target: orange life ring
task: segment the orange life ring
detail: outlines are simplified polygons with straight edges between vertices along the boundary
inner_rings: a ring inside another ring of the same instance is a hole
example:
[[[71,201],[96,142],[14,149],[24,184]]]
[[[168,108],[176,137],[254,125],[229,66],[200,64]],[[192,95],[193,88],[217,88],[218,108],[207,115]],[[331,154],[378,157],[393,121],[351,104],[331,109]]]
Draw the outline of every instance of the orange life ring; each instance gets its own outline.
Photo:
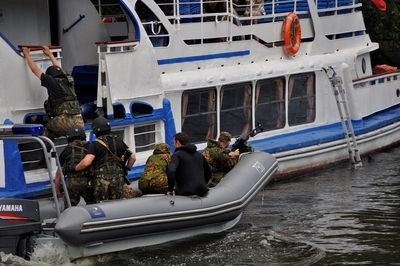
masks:
[[[300,22],[298,16],[294,13],[292,12],[288,14],[283,23],[282,32],[283,39],[284,45],[284,50],[287,54],[291,56],[295,55],[298,51],[300,47],[301,37],[301,31]]]

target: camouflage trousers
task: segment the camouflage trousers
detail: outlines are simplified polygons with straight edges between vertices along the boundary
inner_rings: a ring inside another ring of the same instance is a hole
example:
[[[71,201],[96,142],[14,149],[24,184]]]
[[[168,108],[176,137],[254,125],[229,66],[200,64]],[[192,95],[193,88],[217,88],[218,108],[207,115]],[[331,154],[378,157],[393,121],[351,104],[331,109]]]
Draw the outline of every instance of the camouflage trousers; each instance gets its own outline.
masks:
[[[224,177],[224,173],[222,172],[214,172],[212,173],[212,177],[209,181],[207,185],[209,187],[213,187],[217,185],[223,178]]]
[[[46,124],[45,126],[45,130],[44,135],[52,139],[59,137],[65,136],[67,132],[71,127],[75,126],[79,126],[84,127],[84,124],[83,119],[81,114],[71,115],[66,114],[62,114],[50,119]]]
[[[134,198],[142,196],[140,192],[136,190],[132,187],[126,184],[124,184],[123,187],[122,198],[126,198],[126,199],[130,198]]]
[[[154,177],[149,180],[144,178],[139,179],[139,188],[143,194],[166,194],[168,191],[168,183],[166,175],[160,175],[155,177]]]
[[[80,177],[78,178],[69,178],[66,180],[66,184],[68,189],[68,193],[71,201],[71,206],[75,206],[79,203],[81,195],[87,204],[95,203],[94,194],[93,188],[90,183],[90,178]]]
[[[118,176],[116,177],[107,179],[105,178],[99,178],[97,177],[94,182],[94,195],[96,202],[101,202],[99,201],[118,199],[122,198],[123,188],[124,182],[123,178],[122,178]]]

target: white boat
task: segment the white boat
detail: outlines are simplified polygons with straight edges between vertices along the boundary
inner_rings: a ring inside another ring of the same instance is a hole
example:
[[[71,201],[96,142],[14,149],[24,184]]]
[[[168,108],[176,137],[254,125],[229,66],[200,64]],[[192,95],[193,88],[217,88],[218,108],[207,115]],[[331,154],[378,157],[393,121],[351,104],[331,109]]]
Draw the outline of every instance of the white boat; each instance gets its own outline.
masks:
[[[47,94],[39,81],[29,70],[19,49],[19,45],[53,45],[52,49],[65,70],[74,76],[77,93],[86,119],[89,134],[93,102],[107,114],[113,128],[137,154],[137,162],[129,175],[130,180],[138,178],[156,142],[170,143],[174,132],[181,131],[188,133],[200,150],[205,147],[207,138],[216,138],[221,131],[229,131],[237,137],[255,127],[259,121],[265,130],[249,141],[254,149],[272,153],[280,163],[278,178],[300,173],[350,158],[354,165],[361,165],[360,157],[398,143],[400,136],[399,126],[400,110],[399,72],[374,74],[369,54],[380,47],[372,41],[366,31],[359,0],[264,0],[264,14],[247,14],[246,10],[256,9],[230,0],[212,1],[190,0],[139,1],[131,0],[116,1],[112,4],[102,4],[102,1],[76,0],[61,1],[43,0],[27,3],[16,0],[3,2],[0,6],[1,94],[0,116],[6,123],[27,123],[44,115],[43,104]],[[47,174],[35,161],[35,155],[29,154],[30,148],[23,146],[24,180],[12,196],[24,196],[49,185]],[[11,185],[9,170],[1,163],[0,196]],[[44,71],[50,63],[35,46],[31,46],[32,55]],[[294,43],[283,47],[289,33],[282,21],[296,14],[288,28],[293,28]],[[221,4],[223,8],[217,13],[207,13],[210,2]],[[1,146],[7,159],[10,151]]]
[[[200,150],[206,147],[206,138],[216,139],[221,131],[229,131],[236,137],[246,134],[260,122],[264,130],[248,141],[256,151],[271,153],[280,162],[276,180],[349,159],[355,167],[362,165],[362,156],[399,143],[400,137],[400,74],[396,71],[374,74],[370,54],[379,48],[379,44],[372,42],[366,30],[359,0],[265,0],[262,7],[242,4],[232,0],[123,0],[104,3],[100,0],[43,0],[31,1],[13,0],[0,3],[0,116],[3,123],[0,144],[0,198],[31,198],[50,193],[58,159],[57,152],[43,152],[44,144],[37,140],[37,124],[45,119],[43,103],[47,96],[39,81],[30,71],[20,50],[20,46],[30,46],[32,56],[44,71],[51,63],[42,53],[39,45],[49,45],[64,69],[74,77],[76,90],[86,122],[87,133],[92,140],[90,122],[98,111],[102,111],[111,121],[112,130],[120,135],[136,154],[137,161],[128,176],[132,180],[138,179],[155,144],[164,141],[172,147],[172,137],[176,132],[185,131]],[[6,137],[15,125],[25,125],[25,138]],[[60,151],[65,146],[65,139],[55,139],[55,151]],[[54,204],[56,216],[64,214],[62,207]],[[214,5],[222,7],[217,12],[209,9]]]
[[[41,0],[27,3],[16,0],[3,2],[0,6],[0,59],[1,90],[0,118],[7,123],[29,123],[40,120],[44,114],[43,103],[47,96],[39,81],[29,70],[18,45],[32,45],[31,54],[44,71],[50,63],[36,45],[53,45],[52,50],[66,71],[75,78],[76,89],[87,123],[88,135],[94,107],[103,110],[111,121],[112,127],[136,153],[138,160],[129,175],[131,181],[139,177],[155,143],[164,142],[171,144],[173,134],[181,130],[189,134],[200,150],[206,147],[206,138],[216,138],[221,131],[230,131],[236,138],[261,122],[264,131],[249,141],[254,149],[271,153],[278,159],[280,165],[277,179],[349,159],[357,166],[361,163],[360,157],[398,143],[400,139],[399,72],[374,74],[369,54],[380,47],[372,41],[366,31],[358,0],[264,0],[264,14],[257,16],[245,12],[256,8],[237,4],[230,0],[213,1],[187,0],[140,1],[130,0],[114,1],[110,4],[102,4],[102,0]],[[46,171],[38,164],[40,155],[28,145],[19,145],[23,166],[24,180],[15,186],[7,168],[10,151],[3,144],[4,162],[0,166],[0,195],[24,196],[42,192],[44,186],[50,187]],[[294,43],[283,47],[289,32],[286,28],[293,28]],[[217,13],[207,13],[210,2],[224,7]],[[291,17],[296,14],[289,27],[283,25],[284,18]]]

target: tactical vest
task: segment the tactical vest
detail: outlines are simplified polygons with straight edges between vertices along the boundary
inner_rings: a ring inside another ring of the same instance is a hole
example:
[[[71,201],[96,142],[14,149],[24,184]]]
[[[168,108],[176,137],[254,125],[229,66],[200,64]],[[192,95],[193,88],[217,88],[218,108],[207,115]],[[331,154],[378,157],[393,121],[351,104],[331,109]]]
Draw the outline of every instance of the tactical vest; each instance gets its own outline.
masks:
[[[49,98],[45,103],[45,109],[47,114],[52,117],[58,116],[64,114],[73,115],[80,114],[80,106],[75,93],[73,81],[72,77],[69,75],[67,75],[66,78],[54,78],[57,82],[59,87],[63,92],[65,96],[60,98],[54,99]]]
[[[114,179],[123,179],[125,175],[125,171],[124,162],[122,158],[118,158],[117,155],[111,152],[110,147],[114,147],[113,148],[114,153],[117,150],[116,145],[117,141],[117,136],[113,135],[105,135],[107,136],[102,136],[97,139],[101,141],[107,145],[107,151],[105,157],[101,160],[94,170],[96,178],[109,180]]]
[[[87,149],[84,148],[84,145],[88,142],[82,142],[80,146],[76,145],[69,144],[69,147],[71,147],[71,152],[66,158],[65,163],[63,166],[63,171],[66,172],[67,170],[68,165],[72,164],[76,165],[84,158],[87,153]],[[82,171],[77,171],[69,174],[68,177],[71,178],[91,178],[92,174],[91,170],[90,169],[86,169]]]

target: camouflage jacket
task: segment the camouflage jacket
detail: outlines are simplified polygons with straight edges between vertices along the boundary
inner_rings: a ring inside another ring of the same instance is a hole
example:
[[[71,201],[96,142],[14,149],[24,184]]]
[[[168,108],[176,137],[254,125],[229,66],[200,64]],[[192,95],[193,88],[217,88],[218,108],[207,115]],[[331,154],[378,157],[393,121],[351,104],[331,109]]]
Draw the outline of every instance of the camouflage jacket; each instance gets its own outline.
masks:
[[[166,193],[168,188],[167,175],[167,167],[171,160],[171,154],[168,145],[164,143],[156,144],[156,145],[152,155],[147,159],[145,169],[143,174],[139,181],[139,187],[145,194],[147,190],[153,191],[164,192]]]
[[[212,173],[212,178],[219,180],[237,164],[237,158],[233,158],[229,156],[229,151],[224,149],[220,146],[219,142],[214,140],[209,139],[207,145],[206,149],[204,149],[203,154],[210,166]]]

